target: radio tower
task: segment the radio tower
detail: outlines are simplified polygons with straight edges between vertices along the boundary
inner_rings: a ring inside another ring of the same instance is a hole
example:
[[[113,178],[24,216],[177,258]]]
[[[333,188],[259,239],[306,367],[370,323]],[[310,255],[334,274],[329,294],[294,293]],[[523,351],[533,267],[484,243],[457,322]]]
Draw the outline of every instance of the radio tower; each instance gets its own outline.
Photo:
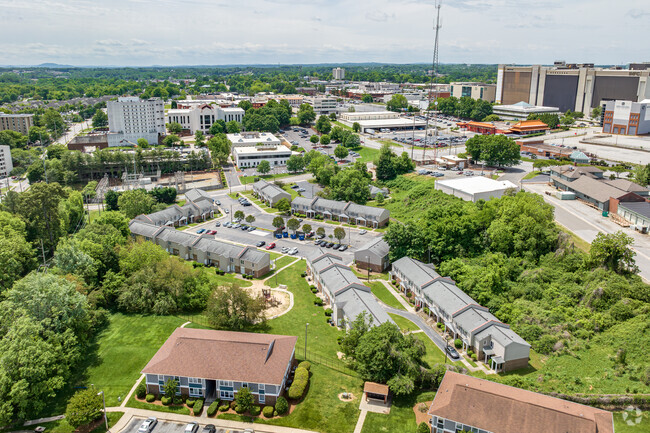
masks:
[[[440,22],[440,16],[441,0],[435,0],[436,15],[436,19],[434,27],[435,33],[434,51],[433,54],[432,67],[428,98],[428,111],[430,111],[432,101],[434,78],[437,75],[439,66],[439,31],[441,27]],[[425,159],[425,155],[428,143],[428,130],[430,114],[429,112],[426,118],[425,137],[423,153],[423,163]],[[437,156],[437,147],[435,147],[437,143],[437,122],[435,122],[435,132],[433,144],[434,146],[434,163]],[[437,100],[437,87],[436,90],[436,97],[433,101]]]

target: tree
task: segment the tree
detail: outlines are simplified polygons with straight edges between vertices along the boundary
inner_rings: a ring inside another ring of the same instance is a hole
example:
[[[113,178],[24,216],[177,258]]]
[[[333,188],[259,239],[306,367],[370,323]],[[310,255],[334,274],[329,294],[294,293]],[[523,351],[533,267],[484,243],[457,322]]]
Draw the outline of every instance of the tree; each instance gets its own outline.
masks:
[[[163,144],[168,147],[172,147],[176,144],[181,142],[181,138],[174,134],[172,134],[167,136],[163,139]]]
[[[42,246],[46,253],[53,252],[59,239],[65,232],[67,228],[62,222],[60,215],[60,206],[61,200],[67,198],[67,192],[57,183],[46,184],[44,183],[36,183],[30,187],[30,189],[21,194],[21,207],[19,212],[26,224],[28,234],[27,239],[38,245],[42,240]]]
[[[235,219],[243,220],[245,217],[245,215],[243,211],[241,210],[237,210],[233,215]]]
[[[19,148],[23,148],[27,144],[28,138],[24,135],[18,132],[10,130],[0,131],[0,145],[4,145],[8,146],[12,149]]]
[[[315,127],[315,128],[319,133],[324,134],[328,134],[331,130],[331,123],[329,117],[325,115],[321,115],[316,122]]]
[[[167,123],[167,128],[170,133],[176,135],[181,133],[183,128],[181,124],[177,122],[172,122],[168,124]]]
[[[416,433],[429,433],[431,432],[431,428],[430,427],[427,423],[423,421],[418,425]]]
[[[169,398],[172,398],[176,396],[179,385],[179,382],[173,379],[168,379],[164,384],[163,388],[165,396]]]
[[[254,405],[254,397],[249,388],[247,387],[241,387],[237,392],[235,396],[235,401],[240,410],[244,412],[249,411]]]
[[[26,241],[26,225],[19,217],[8,212],[0,211],[0,270],[0,290],[3,291],[12,287],[15,281],[34,268],[36,263],[35,256],[35,252],[30,244]]]
[[[318,135],[312,135],[310,138],[310,142],[314,144],[315,144],[319,143],[320,137],[319,139]]]
[[[137,141],[137,144],[139,148],[145,149],[149,148],[149,144],[147,139],[143,138],[139,138]]]
[[[300,222],[295,218],[290,218],[287,222],[287,228],[295,233],[299,227],[300,226]]]
[[[381,192],[377,192],[375,196],[375,201],[376,199],[377,204],[382,205],[384,202],[384,196]]]
[[[238,133],[241,131],[240,124],[236,121],[230,121],[226,123],[226,129],[227,133],[232,134]]]
[[[286,198],[282,198],[276,203],[275,208],[282,212],[287,212],[291,209],[291,205],[288,199]]]
[[[636,254],[630,247],[635,240],[621,231],[612,234],[606,234],[599,232],[591,245],[590,252],[590,260],[593,266],[603,266],[607,269],[620,274],[631,273],[637,273],[638,271],[634,258]]]
[[[52,108],[48,108],[45,112],[42,117],[42,124],[51,132],[53,137],[62,135],[65,130],[66,126],[65,122],[59,112]]]
[[[347,136],[346,134],[344,141],[341,143],[346,147],[352,149],[358,149],[360,146],[360,140],[359,135],[355,134],[348,134]]]
[[[323,134],[320,138],[320,144],[325,145],[331,144],[330,143],[330,136],[327,134]]]
[[[318,227],[316,231],[316,234],[320,237],[324,236],[325,234],[325,229],[322,227]]]
[[[370,177],[368,172],[359,170],[354,167],[348,167],[331,177],[329,183],[331,199],[345,201],[351,201],[360,204],[365,204],[370,198],[370,189],[369,191]]]
[[[256,168],[258,172],[262,174],[266,174],[270,172],[271,171],[271,167],[269,161],[265,160],[261,160],[257,167]]]
[[[352,126],[352,128],[353,132],[358,133],[361,131],[361,127],[359,123],[358,122],[354,122]]]
[[[304,103],[300,105],[298,110],[297,115],[298,120],[301,125],[306,125],[312,122],[316,119],[316,115],[311,105]]]
[[[266,301],[262,296],[254,297],[247,291],[235,285],[216,288],[208,301],[208,306],[206,312],[210,325],[218,329],[223,329],[239,331],[264,320],[264,312],[266,308]]]
[[[306,233],[310,233],[312,231],[312,227],[311,225],[306,223],[307,224],[303,224],[302,229],[303,232]]]
[[[333,122],[337,120],[337,116],[336,113],[330,113],[329,117],[332,122]]]
[[[344,229],[340,227],[336,227],[334,230],[334,236],[339,242],[340,243],[342,239],[344,239],[346,235],[346,233]]]
[[[298,172],[303,170],[304,168],[304,161],[302,156],[298,155],[291,155],[287,161],[286,166],[288,171],[291,172]]]
[[[30,143],[37,143],[35,142],[47,143],[51,140],[48,132],[44,127],[32,126],[28,132],[28,138]],[[13,145],[12,148],[17,146]]]
[[[352,105],[350,106],[349,106],[347,111],[350,112],[356,112],[356,110],[354,106]]]
[[[285,224],[284,219],[280,216],[275,216],[272,221],[272,225],[277,229],[275,230],[280,230],[281,228],[285,226]]]
[[[602,109],[599,105],[598,107],[593,108],[591,112],[591,117],[595,119],[600,118],[602,111]]]
[[[77,391],[70,399],[67,406],[65,414],[65,418],[68,424],[75,428],[85,425],[99,418],[102,414],[103,401],[101,396],[93,386],[86,389]]]
[[[118,199],[118,209],[125,214],[127,218],[132,219],[139,215],[151,213],[152,210],[155,204],[155,199],[142,189],[137,189],[135,190],[125,191],[121,193]]]
[[[196,145],[202,145],[204,141],[205,137],[204,133],[200,130],[197,130],[195,133],[195,141]]]
[[[117,192],[109,189],[106,193],[105,192],[104,199],[108,211],[115,211],[119,210],[118,201],[118,200],[120,193]]]
[[[380,149],[380,153],[378,158],[375,162],[377,179],[382,181],[394,179],[397,175],[394,162],[395,155],[392,151],[390,144],[384,143]]]
[[[97,110],[95,114],[92,118],[92,124],[93,128],[104,128],[108,126],[108,117],[106,113],[102,110]]]
[[[394,94],[389,101],[386,106],[389,111],[402,111],[408,107],[408,102],[405,96],[401,94]]]
[[[361,101],[364,103],[371,103],[373,102],[373,98],[371,95],[367,94],[363,94],[361,98]]]
[[[348,149],[345,147],[341,145],[338,145],[334,150],[334,154],[338,159],[342,159],[348,156]]]
[[[499,116],[495,114],[491,114],[482,119],[483,122],[490,122],[499,121],[501,120]]]
[[[503,135],[477,135],[466,141],[466,149],[474,161],[484,161],[487,166],[509,166],[516,165],[521,160],[520,151],[520,147],[511,139]]]
[[[255,216],[251,215],[247,215],[249,216],[246,216],[245,221],[250,224],[252,224],[256,220]]]
[[[225,134],[217,134],[209,139],[206,144],[210,151],[211,155],[214,165],[222,165],[226,163],[230,154],[232,144]]]

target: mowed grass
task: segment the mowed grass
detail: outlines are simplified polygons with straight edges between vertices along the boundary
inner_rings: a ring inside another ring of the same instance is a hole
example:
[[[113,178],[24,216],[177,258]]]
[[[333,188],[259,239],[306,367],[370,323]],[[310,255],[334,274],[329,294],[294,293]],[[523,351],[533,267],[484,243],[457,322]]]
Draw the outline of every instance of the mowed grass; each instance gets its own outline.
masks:
[[[367,284],[371,289],[372,293],[382,302],[390,307],[402,310],[405,310],[404,306],[400,303],[398,299],[386,288],[382,282],[376,281],[367,283]]]
[[[415,432],[417,427],[415,415],[412,408],[418,403],[434,400],[435,392],[421,392],[421,393],[403,397],[394,398],[389,414],[381,414],[368,412],[361,433],[388,433]]]
[[[392,313],[388,313],[389,315],[397,325],[403,332],[410,332],[415,331],[420,329],[416,324],[409,320],[405,318],[398,315]]]
[[[650,432],[650,411],[641,412],[640,414],[637,414],[636,410],[631,410],[629,411],[613,413],[615,433],[633,433]]]
[[[68,423],[65,418],[64,419],[42,423],[39,423],[38,426],[45,427],[48,433],[71,433],[75,431],[75,428],[71,426]],[[124,412],[108,412],[107,415],[109,427],[110,428],[116,424],[121,418],[124,414]],[[102,423],[95,428],[89,433],[105,433],[106,429],[105,424],[102,416]]]
[[[210,281],[213,286],[236,285],[243,287],[248,287],[252,285],[250,281],[239,278],[232,274],[216,275],[216,268],[207,267],[202,269],[203,271]]]
[[[371,162],[373,162],[379,155],[379,149],[376,149],[362,146],[357,152],[361,156],[355,161],[360,161],[364,163]]]
[[[302,173],[282,173],[266,175],[248,176],[242,176],[239,178],[242,185],[250,184],[255,182],[255,179],[263,179],[269,181],[273,180],[301,174]]]
[[[279,258],[278,258],[275,263],[276,265],[276,269],[280,269],[288,265],[297,259],[297,257],[291,256],[283,256]]]

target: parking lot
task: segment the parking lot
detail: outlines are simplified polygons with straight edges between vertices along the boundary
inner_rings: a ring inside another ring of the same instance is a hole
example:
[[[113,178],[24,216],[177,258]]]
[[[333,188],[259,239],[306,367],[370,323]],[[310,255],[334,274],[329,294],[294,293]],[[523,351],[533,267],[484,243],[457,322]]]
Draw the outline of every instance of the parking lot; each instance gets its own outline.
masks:
[[[182,423],[159,420],[154,427],[149,433],[184,433],[184,428],[188,424]],[[129,425],[121,432],[126,433],[142,433],[137,430],[145,419],[143,418],[133,418]],[[235,430],[231,429],[217,428],[215,433],[243,433],[243,430]],[[201,433],[205,424],[200,424],[197,433]]]

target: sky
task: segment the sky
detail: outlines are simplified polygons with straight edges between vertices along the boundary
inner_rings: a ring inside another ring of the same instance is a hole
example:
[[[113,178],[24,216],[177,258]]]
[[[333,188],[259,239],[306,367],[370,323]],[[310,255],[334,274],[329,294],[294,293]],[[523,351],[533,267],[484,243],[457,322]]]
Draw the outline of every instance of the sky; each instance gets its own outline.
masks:
[[[432,60],[435,8],[432,0],[30,0],[0,0],[0,65],[34,65],[48,62],[81,66],[113,66],[356,63],[370,62],[391,63],[428,63]],[[493,63],[548,64],[558,59],[573,63],[620,64],[650,60],[650,41],[647,24],[650,20],[650,0],[442,0],[440,40],[440,63]]]

